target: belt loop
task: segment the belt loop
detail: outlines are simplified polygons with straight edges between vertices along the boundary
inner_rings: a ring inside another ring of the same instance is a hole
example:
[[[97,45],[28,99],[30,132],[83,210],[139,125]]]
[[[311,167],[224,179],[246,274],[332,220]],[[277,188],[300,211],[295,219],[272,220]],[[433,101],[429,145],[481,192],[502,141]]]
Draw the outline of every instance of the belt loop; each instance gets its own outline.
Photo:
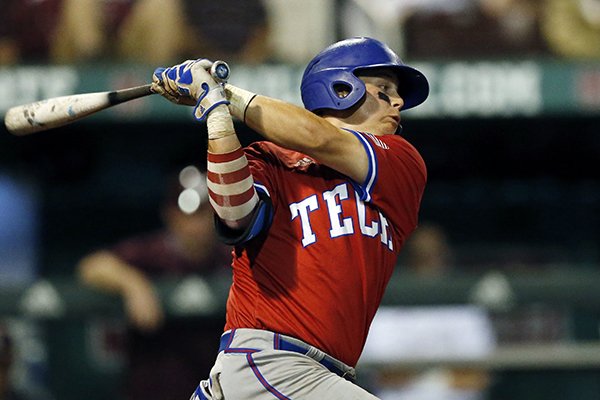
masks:
[[[280,335],[279,333],[275,333],[274,336],[274,341],[273,346],[275,350],[279,350],[280,348]]]

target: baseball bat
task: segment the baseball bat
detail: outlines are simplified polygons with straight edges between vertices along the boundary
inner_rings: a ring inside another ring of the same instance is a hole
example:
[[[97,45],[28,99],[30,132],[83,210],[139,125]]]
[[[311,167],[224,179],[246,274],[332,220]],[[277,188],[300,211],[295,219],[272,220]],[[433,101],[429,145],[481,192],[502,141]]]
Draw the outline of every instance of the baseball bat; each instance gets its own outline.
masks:
[[[151,84],[112,91],[77,94],[52,98],[10,108],[7,112],[4,119],[8,131],[15,135],[22,136],[45,130],[62,126],[118,104],[152,94]]]
[[[5,124],[9,132],[15,135],[22,136],[66,125],[70,123],[110,107],[138,98],[153,94],[150,84],[112,91],[77,94],[52,98],[13,107],[8,110],[4,119]],[[226,82],[230,73],[229,66],[224,61],[215,61],[212,66],[210,72],[217,82]]]

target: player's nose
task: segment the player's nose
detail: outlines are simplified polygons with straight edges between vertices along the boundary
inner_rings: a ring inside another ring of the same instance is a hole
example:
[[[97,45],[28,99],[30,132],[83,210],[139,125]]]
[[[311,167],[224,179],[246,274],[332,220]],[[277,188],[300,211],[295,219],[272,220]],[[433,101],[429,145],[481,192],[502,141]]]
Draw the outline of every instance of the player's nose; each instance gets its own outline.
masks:
[[[398,96],[393,96],[389,99],[391,99],[391,105],[395,108],[399,110],[401,110],[405,103],[403,99],[400,95],[396,95]]]

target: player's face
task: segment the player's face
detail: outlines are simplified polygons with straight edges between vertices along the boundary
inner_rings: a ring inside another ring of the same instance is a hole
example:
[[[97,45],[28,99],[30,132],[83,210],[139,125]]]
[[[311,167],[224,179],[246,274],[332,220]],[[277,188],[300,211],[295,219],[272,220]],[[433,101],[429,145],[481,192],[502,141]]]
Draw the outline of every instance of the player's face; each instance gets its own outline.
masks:
[[[404,104],[404,101],[398,93],[398,86],[399,84],[397,76],[390,71],[385,69],[376,69],[362,72],[358,77],[365,83],[366,89],[366,95],[364,101],[355,111],[352,116],[352,119],[360,123],[360,129],[378,135],[395,134],[400,124],[400,111]]]

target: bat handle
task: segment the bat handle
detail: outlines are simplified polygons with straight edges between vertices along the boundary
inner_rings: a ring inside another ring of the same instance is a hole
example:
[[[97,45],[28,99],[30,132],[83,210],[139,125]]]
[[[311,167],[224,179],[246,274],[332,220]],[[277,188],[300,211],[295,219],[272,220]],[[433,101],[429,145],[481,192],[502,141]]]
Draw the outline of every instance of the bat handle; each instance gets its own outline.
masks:
[[[108,92],[108,96],[110,105],[115,105],[131,100],[153,94],[155,93],[151,89],[152,84],[146,84],[140,86]]]
[[[112,91],[108,93],[109,102],[111,106],[149,95],[154,94],[151,88],[152,84],[146,84],[140,86]],[[210,72],[213,78],[218,82],[223,84],[226,83],[230,75],[230,68],[226,62],[218,60],[214,62],[210,69]]]

